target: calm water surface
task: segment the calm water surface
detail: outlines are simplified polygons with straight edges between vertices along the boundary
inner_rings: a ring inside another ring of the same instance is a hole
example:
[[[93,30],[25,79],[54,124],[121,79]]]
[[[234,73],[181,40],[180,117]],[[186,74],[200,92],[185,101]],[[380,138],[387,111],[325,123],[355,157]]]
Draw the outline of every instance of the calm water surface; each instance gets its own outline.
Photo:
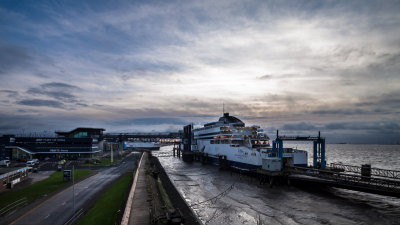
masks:
[[[361,164],[371,164],[372,167],[384,169],[396,170],[400,170],[400,145],[371,145],[349,144],[326,144],[326,153],[327,163],[340,163],[352,165],[357,166],[361,166]],[[308,160],[310,165],[312,165],[313,147],[311,142],[301,142],[297,143],[291,142],[284,142],[284,147],[291,147],[309,151],[308,152]]]

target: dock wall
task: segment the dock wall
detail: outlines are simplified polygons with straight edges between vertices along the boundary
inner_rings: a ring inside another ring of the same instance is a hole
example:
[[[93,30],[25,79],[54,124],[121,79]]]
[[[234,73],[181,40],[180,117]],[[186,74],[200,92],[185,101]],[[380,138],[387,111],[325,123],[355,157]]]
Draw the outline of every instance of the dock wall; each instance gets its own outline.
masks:
[[[159,178],[160,178],[163,185],[168,194],[168,196],[171,200],[174,207],[180,211],[184,220],[184,224],[187,225],[198,225],[203,224],[197,218],[194,212],[187,204],[172,182],[169,178],[159,161],[158,158],[150,156],[150,160],[156,167],[159,171]]]

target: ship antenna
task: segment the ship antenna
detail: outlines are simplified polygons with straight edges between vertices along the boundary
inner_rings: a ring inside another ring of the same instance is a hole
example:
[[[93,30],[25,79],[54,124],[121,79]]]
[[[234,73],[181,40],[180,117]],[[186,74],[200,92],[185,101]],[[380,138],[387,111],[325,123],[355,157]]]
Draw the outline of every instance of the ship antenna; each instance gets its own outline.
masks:
[[[224,101],[223,104],[223,116],[225,112],[224,107]]]

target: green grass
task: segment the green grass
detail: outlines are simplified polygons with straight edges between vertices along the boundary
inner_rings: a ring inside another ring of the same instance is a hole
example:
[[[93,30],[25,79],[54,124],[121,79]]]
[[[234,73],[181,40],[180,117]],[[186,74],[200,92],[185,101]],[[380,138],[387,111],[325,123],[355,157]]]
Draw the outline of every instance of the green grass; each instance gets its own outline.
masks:
[[[39,198],[49,194],[54,191],[72,182],[73,181],[63,181],[63,171],[57,171],[48,178],[28,186],[18,190],[0,195],[0,209],[22,198],[26,198],[29,203]],[[74,174],[75,176],[75,181],[83,177],[87,176],[93,172],[89,170],[75,170]]]
[[[174,208],[167,194],[165,189],[164,188],[160,179],[159,177],[157,181],[158,188],[164,203],[166,208],[169,209],[174,209]]]
[[[117,212],[121,207],[124,201],[127,197],[127,189],[129,188],[132,181],[132,173],[127,173],[114,183],[101,197],[90,210],[78,223],[78,225],[95,225],[100,224],[105,225],[107,224],[114,225],[117,218]]]

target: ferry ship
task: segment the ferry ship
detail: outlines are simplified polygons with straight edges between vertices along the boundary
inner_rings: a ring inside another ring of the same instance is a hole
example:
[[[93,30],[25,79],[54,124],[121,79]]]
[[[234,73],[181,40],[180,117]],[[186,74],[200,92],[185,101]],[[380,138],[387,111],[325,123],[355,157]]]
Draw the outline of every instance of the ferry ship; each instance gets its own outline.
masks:
[[[288,165],[293,166],[307,166],[307,151],[288,148],[283,149],[282,163],[278,155],[272,151],[269,138],[259,126],[255,126],[246,127],[244,122],[228,113],[224,113],[222,117],[220,117],[218,121],[206,124],[200,128],[193,129],[193,138],[191,150],[200,152],[208,155],[209,160],[214,164],[218,164],[221,156],[225,157],[230,167],[247,170],[254,170],[266,166],[270,160],[279,160],[279,164],[284,166]]]

